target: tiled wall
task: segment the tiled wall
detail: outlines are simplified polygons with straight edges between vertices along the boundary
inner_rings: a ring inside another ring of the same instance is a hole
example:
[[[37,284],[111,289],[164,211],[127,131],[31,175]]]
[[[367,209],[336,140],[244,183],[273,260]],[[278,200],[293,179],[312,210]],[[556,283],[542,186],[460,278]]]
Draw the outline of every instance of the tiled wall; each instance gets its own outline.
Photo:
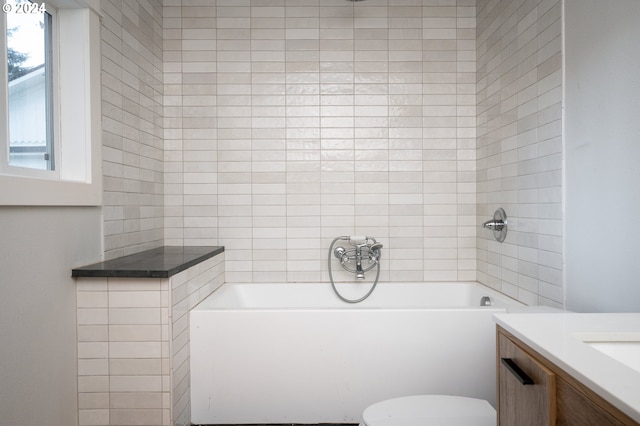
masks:
[[[78,426],[137,425],[171,425],[188,426],[190,421],[189,358],[189,335],[188,312],[224,282],[224,254],[220,254],[167,279],[77,278],[78,370]]]
[[[496,207],[503,207],[508,215],[509,233],[504,244],[496,243],[489,231],[480,231],[478,241],[478,280],[526,303],[563,306],[562,213],[562,101],[561,0],[526,1],[522,0],[497,1],[478,0],[478,38],[477,42],[478,62],[477,84],[478,94],[478,216],[480,222],[491,218]]]
[[[383,280],[478,280],[529,303],[562,303],[562,282],[560,1],[556,0],[529,1],[443,0],[371,0],[353,3],[342,0],[166,0],[162,2],[119,2],[103,0],[103,80],[105,199],[105,254],[110,258],[162,244],[225,244],[229,281],[326,281],[326,250],[333,236],[352,233],[373,235],[384,243]],[[500,246],[478,227],[499,206],[506,208],[511,224],[508,241]]]
[[[163,9],[165,76],[165,236],[167,244],[220,244],[226,247],[228,281],[326,281],[326,252],[332,237],[346,234],[373,235],[385,244],[382,280],[472,280],[476,279],[475,92],[475,0],[372,0],[354,3],[341,0],[208,0],[196,1],[166,0]]]
[[[162,2],[151,0],[131,1],[101,0],[102,18],[102,125],[104,192],[104,244],[105,258],[110,259],[163,245],[163,186],[162,81]]]
[[[78,384],[79,426],[90,425],[130,424],[143,421],[150,425],[163,425],[170,418],[169,377],[169,334],[167,316],[161,315],[168,310],[168,282],[157,279],[82,279],[77,280],[78,332]]]
[[[190,349],[189,345],[190,335],[188,312],[225,282],[225,254],[221,253],[170,278],[170,304],[171,308],[169,321],[171,325],[171,381],[172,426],[190,426]]]

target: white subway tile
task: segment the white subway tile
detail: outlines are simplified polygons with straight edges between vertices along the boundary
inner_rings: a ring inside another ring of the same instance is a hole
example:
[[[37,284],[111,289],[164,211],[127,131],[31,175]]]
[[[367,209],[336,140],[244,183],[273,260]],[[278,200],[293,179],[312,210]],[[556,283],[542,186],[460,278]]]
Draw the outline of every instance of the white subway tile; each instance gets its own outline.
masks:
[[[108,361],[105,357],[105,359],[78,359],[78,376],[87,376],[108,375],[109,373]]]
[[[112,375],[110,377],[109,392],[162,392],[162,376],[122,376]]]
[[[106,292],[88,291],[77,291],[77,308],[106,308],[108,303],[107,294]]]
[[[94,309],[96,308],[87,309],[77,308],[77,322],[79,326],[86,325],[103,325],[108,323],[108,319],[109,315],[107,309]]]
[[[160,342],[140,342],[136,341],[132,342],[112,342],[109,343],[109,356],[112,358],[157,358],[161,357],[161,349]]]
[[[111,424],[110,421],[109,409],[80,409],[78,413],[78,424],[81,426],[94,426],[107,425]]]
[[[109,391],[109,376],[78,376],[78,393],[93,393],[97,392],[102,393]]]
[[[160,324],[161,318],[161,309],[159,308],[115,308],[109,310],[109,323],[122,325],[133,324]]]
[[[112,392],[110,395],[112,409],[159,409],[163,408],[163,393],[159,392]],[[143,424],[152,424],[146,422]]]
[[[80,393],[78,396],[78,406],[80,410],[87,409],[109,409],[109,393]]]
[[[109,359],[109,366],[110,374],[121,376],[136,376],[159,375],[164,374],[162,367],[162,360],[158,358],[148,358],[144,359]]]

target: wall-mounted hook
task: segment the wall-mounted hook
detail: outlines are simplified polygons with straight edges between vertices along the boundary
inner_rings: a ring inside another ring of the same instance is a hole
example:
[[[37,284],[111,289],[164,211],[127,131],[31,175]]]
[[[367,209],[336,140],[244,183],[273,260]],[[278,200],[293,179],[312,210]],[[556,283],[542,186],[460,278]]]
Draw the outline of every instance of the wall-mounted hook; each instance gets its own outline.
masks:
[[[493,231],[494,237],[497,241],[502,242],[505,240],[507,233],[507,216],[505,212],[502,208],[498,208],[495,212],[492,220],[487,221],[483,223],[482,227],[490,229]]]

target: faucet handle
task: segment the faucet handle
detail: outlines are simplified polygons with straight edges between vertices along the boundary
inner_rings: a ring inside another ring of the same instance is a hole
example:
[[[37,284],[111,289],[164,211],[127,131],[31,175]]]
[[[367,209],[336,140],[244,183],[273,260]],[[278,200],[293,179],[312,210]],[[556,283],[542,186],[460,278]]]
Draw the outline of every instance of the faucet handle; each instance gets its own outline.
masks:
[[[504,242],[507,234],[507,217],[505,212],[502,208],[498,208],[495,212],[492,219],[487,221],[482,224],[482,227],[489,229],[493,231],[494,237],[498,242]]]
[[[370,250],[373,251],[380,251],[380,250],[383,246],[383,244],[382,243],[378,243],[376,242],[370,246]]]
[[[490,220],[485,222],[484,222],[482,226],[483,228],[487,228],[491,230],[501,231],[504,227],[505,226],[505,222],[501,220]]]

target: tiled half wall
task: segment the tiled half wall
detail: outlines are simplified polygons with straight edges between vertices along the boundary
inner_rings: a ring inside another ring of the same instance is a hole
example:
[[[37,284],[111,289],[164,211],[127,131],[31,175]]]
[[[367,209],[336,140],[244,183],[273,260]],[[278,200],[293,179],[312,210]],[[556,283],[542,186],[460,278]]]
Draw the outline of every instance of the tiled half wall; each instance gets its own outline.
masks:
[[[188,311],[224,283],[224,252],[167,279],[139,278],[77,278],[78,384],[79,426],[136,425],[167,425],[186,426],[190,423],[189,355],[189,332]]]

